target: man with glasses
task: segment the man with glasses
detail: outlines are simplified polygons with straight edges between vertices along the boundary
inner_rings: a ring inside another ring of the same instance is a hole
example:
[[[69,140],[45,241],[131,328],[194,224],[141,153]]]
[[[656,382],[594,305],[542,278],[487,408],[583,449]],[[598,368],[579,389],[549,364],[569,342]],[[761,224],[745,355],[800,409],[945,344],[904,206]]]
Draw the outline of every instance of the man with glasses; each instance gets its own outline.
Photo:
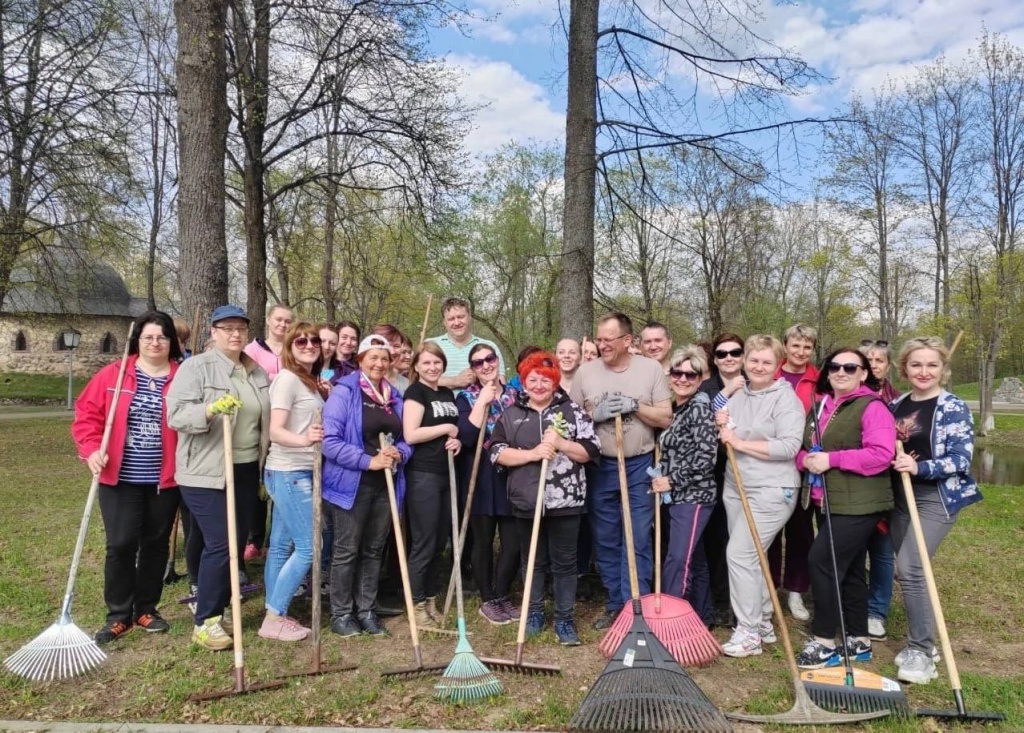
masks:
[[[483,343],[492,348],[498,357],[500,374],[505,374],[504,362],[499,348],[493,342],[473,335],[471,308],[469,301],[456,297],[449,297],[443,302],[441,310],[446,333],[428,340],[439,344],[445,354],[447,361],[447,367],[438,385],[452,389],[457,393],[477,380],[469,364],[469,353],[476,344]]]
[[[598,569],[609,596],[605,613],[594,622],[597,629],[608,629],[631,594],[626,556],[619,485],[615,418],[621,416],[623,423],[623,443],[633,532],[641,594],[649,593],[653,571],[653,552],[650,531],[653,522],[654,502],[650,493],[652,481],[646,470],[652,466],[656,430],[667,428],[672,418],[670,388],[658,361],[629,353],[632,330],[631,320],[623,313],[609,313],[600,319],[595,340],[601,358],[582,365],[573,380],[570,397],[593,417],[601,447],[601,458],[595,472],[594,484],[588,492],[590,521]]]

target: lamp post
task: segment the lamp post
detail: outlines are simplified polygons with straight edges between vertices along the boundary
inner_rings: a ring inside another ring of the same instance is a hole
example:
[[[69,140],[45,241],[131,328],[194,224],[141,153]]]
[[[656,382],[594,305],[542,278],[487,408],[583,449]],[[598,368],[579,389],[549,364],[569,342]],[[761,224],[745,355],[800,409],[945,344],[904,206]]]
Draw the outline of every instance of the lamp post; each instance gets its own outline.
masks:
[[[68,352],[68,361],[69,362],[67,408],[69,411],[73,409],[73,354],[75,349],[79,346],[81,338],[81,333],[72,327],[62,332],[63,343]]]

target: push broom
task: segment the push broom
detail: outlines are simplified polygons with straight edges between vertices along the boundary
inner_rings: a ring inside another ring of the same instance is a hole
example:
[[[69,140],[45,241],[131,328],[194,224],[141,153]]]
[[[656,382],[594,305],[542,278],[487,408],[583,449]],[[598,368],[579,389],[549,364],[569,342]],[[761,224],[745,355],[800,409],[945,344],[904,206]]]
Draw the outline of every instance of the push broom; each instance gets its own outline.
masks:
[[[502,684],[474,654],[466,634],[461,574],[460,568],[461,554],[457,549],[455,553],[453,570],[456,580],[456,594],[458,618],[458,641],[454,657],[435,686],[437,698],[450,702],[472,702],[499,695],[503,692]],[[453,547],[459,548],[457,493],[457,487],[453,454],[449,451],[448,458],[453,539]]]
[[[91,670],[104,661],[106,656],[91,637],[75,625],[71,617],[71,607],[78,570],[99,485],[99,473],[92,478],[74,551],[65,593],[57,620],[36,638],[5,659],[4,664],[13,674],[35,681],[72,678]],[[100,455],[106,455],[117,405],[120,395],[128,357],[129,347],[134,328],[134,322],[129,328],[109,411],[107,415],[99,449]]]
[[[831,712],[820,707],[812,700],[802,679],[797,665],[794,651],[772,576],[765,551],[763,547],[743,484],[732,445],[726,442],[725,447],[742,507],[758,558],[763,577],[768,590],[775,616],[779,622],[779,631],[794,688],[794,702],[791,709],[783,713],[760,715],[737,712],[726,713],[730,719],[749,722],[788,725],[833,725],[860,722],[889,716],[889,710],[854,713]]]
[[[732,726],[650,630],[644,618],[640,596],[624,457],[622,422],[621,416],[616,416],[615,423],[620,490],[628,567],[632,596],[633,621],[629,632],[570,720],[569,729],[580,731],[658,731],[678,733],[692,731],[732,731]]]
[[[679,663],[685,667],[702,667],[711,664],[722,654],[721,646],[687,600],[670,595],[663,596],[661,590],[661,494],[655,493],[655,593],[640,597],[644,618],[653,632]],[[611,657],[619,646],[632,626],[632,609],[627,606],[620,613],[600,643],[599,648],[605,657]],[[660,448],[656,447],[655,465],[660,465]]]

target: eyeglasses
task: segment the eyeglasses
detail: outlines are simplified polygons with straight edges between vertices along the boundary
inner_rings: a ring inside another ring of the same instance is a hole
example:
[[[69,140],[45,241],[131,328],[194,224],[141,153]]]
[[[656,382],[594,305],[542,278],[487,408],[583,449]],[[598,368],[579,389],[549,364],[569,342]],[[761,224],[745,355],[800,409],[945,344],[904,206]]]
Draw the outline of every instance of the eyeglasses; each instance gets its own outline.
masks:
[[[859,364],[849,364],[851,363],[842,364],[834,362],[830,362],[828,365],[828,372],[831,374],[836,374],[841,370],[848,375],[852,375],[856,373],[858,369],[862,369],[864,367]]]
[[[679,370],[675,369],[670,369],[669,372],[670,377],[674,379],[684,379],[688,381],[693,381],[701,377],[701,373],[692,371]]]
[[[247,326],[214,326],[212,327],[226,334],[232,335],[237,334],[245,334],[249,331]]]
[[[169,343],[170,339],[165,336],[155,336],[147,335],[139,338],[139,342],[147,344],[165,344]]]
[[[724,359],[728,357],[739,358],[743,353],[743,348],[735,348],[730,350],[717,349],[714,353],[715,357],[719,359]]]
[[[630,336],[632,334],[621,334],[621,335],[608,339],[600,338],[596,338],[594,342],[598,347],[609,345],[620,339]]]
[[[876,346],[885,348],[889,346],[889,342],[886,340],[880,340],[864,339],[859,343],[863,347],[869,347]]]
[[[492,365],[498,362],[498,358],[497,355],[493,353],[479,359],[470,360],[469,364],[472,369],[481,369],[485,364]]]
[[[293,344],[299,348],[305,348],[311,345],[318,347],[320,346],[322,342],[319,336],[315,336],[309,337],[305,336],[301,336],[293,339]]]

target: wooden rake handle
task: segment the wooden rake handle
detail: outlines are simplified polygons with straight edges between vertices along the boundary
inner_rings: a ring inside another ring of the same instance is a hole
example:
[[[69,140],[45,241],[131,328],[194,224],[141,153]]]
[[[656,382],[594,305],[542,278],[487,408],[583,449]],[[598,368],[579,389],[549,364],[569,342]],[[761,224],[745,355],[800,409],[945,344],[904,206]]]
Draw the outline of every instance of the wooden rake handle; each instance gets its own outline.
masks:
[[[322,584],[322,561],[323,555],[322,536],[323,517],[322,494],[322,443],[313,445],[312,476],[312,555],[312,599],[311,622],[312,667],[314,672],[319,672],[321,668],[321,617],[322,613],[320,591]],[[322,409],[318,408],[314,412],[313,425],[322,425]]]
[[[636,556],[629,500],[628,483],[625,462],[623,424],[622,415],[615,415],[615,432],[620,493],[626,546],[627,560],[631,590],[631,597],[634,602],[639,601],[640,595]]]
[[[236,693],[245,690],[244,652],[243,653],[240,580],[238,564],[238,538],[236,498],[233,464],[232,421],[230,413],[224,413],[221,418],[224,459],[226,506],[232,617],[234,644],[233,643]]]
[[[472,505],[477,482],[483,446],[485,440],[487,424],[487,415],[486,412],[478,435],[467,494],[467,498],[459,528],[457,546],[452,549],[456,559],[456,568],[461,562],[461,558],[471,516]],[[454,597],[455,585],[454,572],[450,579],[442,614],[441,624],[442,628],[447,620]]]
[[[533,576],[540,529],[543,512],[546,477],[549,466],[549,461],[546,457],[542,462],[538,484],[527,565],[524,578],[523,601],[518,627],[515,665],[521,665],[526,633],[527,620],[533,583]]]

